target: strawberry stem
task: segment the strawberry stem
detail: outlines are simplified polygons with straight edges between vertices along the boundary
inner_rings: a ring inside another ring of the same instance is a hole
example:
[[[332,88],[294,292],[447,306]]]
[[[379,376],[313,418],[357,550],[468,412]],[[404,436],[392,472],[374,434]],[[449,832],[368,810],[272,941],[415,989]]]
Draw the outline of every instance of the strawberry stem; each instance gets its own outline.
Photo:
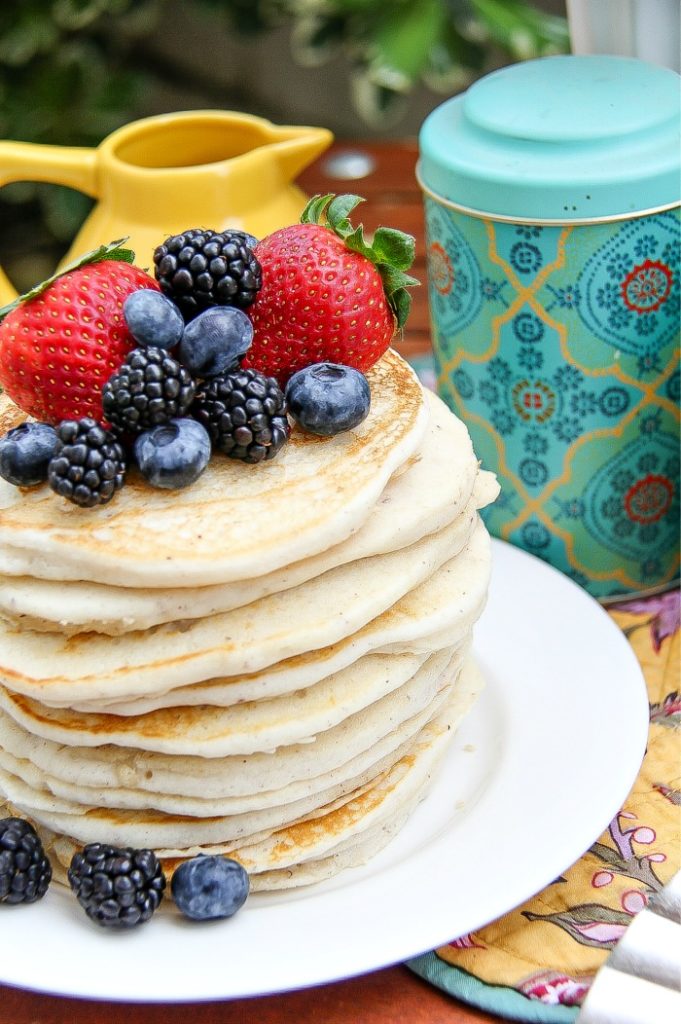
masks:
[[[415,240],[413,236],[393,228],[379,226],[370,242],[365,239],[363,225],[353,226],[348,215],[364,200],[358,196],[350,194],[337,195],[327,194],[312,197],[301,214],[300,223],[311,223],[326,226],[345,242],[348,249],[361,254],[375,266],[381,276],[388,304],[396,318],[398,330],[403,328],[410,310],[411,297],[407,289],[420,284],[418,280],[405,272],[413,265],[415,254]]]
[[[128,238],[123,238],[101,246],[81,256],[63,267],[57,272],[19,297],[0,309],[0,322],[13,310],[43,293],[54,282],[66,274],[86,265],[109,260],[114,260],[133,264],[136,254],[131,250],[123,246]]]

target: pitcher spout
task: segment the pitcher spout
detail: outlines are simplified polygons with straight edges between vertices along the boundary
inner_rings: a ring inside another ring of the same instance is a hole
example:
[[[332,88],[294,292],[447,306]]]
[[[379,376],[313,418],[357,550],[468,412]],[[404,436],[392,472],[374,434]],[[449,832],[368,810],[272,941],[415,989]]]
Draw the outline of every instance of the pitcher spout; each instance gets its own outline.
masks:
[[[271,153],[279,168],[284,180],[291,182],[323,152],[328,148],[333,140],[333,135],[329,130],[319,127],[305,127],[281,126],[273,130],[274,137]]]

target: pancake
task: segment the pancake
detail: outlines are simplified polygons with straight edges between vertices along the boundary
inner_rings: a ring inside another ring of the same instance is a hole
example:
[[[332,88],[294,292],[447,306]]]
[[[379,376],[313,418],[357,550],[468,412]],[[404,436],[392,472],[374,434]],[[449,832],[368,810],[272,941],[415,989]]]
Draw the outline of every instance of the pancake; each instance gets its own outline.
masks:
[[[351,845],[345,844],[343,848],[327,856],[309,860],[289,868],[271,870],[252,874],[251,891],[268,893],[283,890],[302,888],[326,880],[347,869],[361,866],[377,855],[394,837],[402,828],[417,805],[427,794],[428,785],[423,792],[418,792],[396,813],[382,821],[378,826],[367,830]],[[173,867],[166,862],[166,869],[170,874]]]
[[[211,781],[218,778],[221,766],[232,771],[228,758],[210,763],[211,771],[201,796],[154,792],[150,786],[155,778],[146,779],[147,789],[88,785],[87,766],[91,761],[89,749],[71,749],[78,760],[77,776],[85,779],[85,785],[61,780],[27,759],[14,757],[8,750],[0,749],[0,769],[24,782],[37,793],[48,794],[72,803],[80,802],[99,807],[114,807],[136,810],[151,808],[173,814],[186,814],[197,817],[244,813],[284,805],[289,806],[303,799],[332,792],[345,793],[375,777],[405,754],[414,736],[440,709],[450,689],[445,684],[432,696],[422,696],[415,704],[422,709],[403,722],[394,721],[392,730],[369,747],[331,771],[313,778],[291,781],[279,788],[241,797],[210,797]],[[402,711],[406,713],[416,710],[407,703],[414,698],[415,684],[404,687],[399,696]],[[365,723],[357,722],[357,729],[366,731]],[[317,802],[327,802],[324,796],[316,796]],[[0,715],[0,730],[7,723]]]
[[[80,843],[98,841],[121,841],[153,846],[172,872],[177,861],[200,852],[225,852],[239,860],[253,877],[265,872],[291,870],[292,884],[305,884],[305,874],[299,867],[361,845],[362,837],[389,825],[396,816],[404,819],[415,803],[425,795],[437,766],[447,749],[461,717],[458,688],[454,687],[444,709],[419,732],[407,753],[371,784],[357,789],[349,796],[325,806],[309,816],[264,836],[251,836],[249,841],[230,840],[214,841],[223,826],[221,819],[190,819],[146,813],[128,814],[96,808],[90,813],[76,815],[30,807],[26,804],[11,802],[12,808],[30,817],[45,833],[48,849],[65,865]],[[463,692],[480,684],[468,668]],[[161,846],[164,839],[173,842],[173,846]],[[262,878],[260,887],[267,888],[267,880]],[[301,881],[292,881],[297,873]]]
[[[372,394],[371,412],[357,428],[326,439],[297,429],[277,459],[251,467],[221,456],[212,458],[205,472],[193,486],[177,492],[151,488],[133,471],[113,502],[95,509],[82,509],[58,498],[45,486],[20,490],[0,480],[0,573],[65,581],[83,579],[125,587],[190,587],[248,579],[309,557],[342,542],[362,525],[391,477],[419,447],[427,430],[428,411],[421,386],[411,368],[391,349],[367,374]],[[17,422],[17,412],[6,397],[0,396],[0,434]]]
[[[58,797],[44,787],[36,788],[8,770],[0,768],[0,790],[9,801],[34,815],[41,814],[95,817],[107,811],[135,836],[135,829],[145,829],[153,835],[154,846],[167,844],[178,821],[195,820],[192,828],[193,842],[232,842],[263,834],[298,820],[342,800],[349,794],[356,795],[359,790],[372,783],[411,749],[412,741],[385,755],[359,773],[298,799],[237,813],[220,810],[218,801],[193,801],[177,800],[178,810],[158,809],[151,800],[143,808],[132,809],[98,801],[90,805],[87,800],[92,790],[79,792],[75,800]],[[440,667],[439,684],[449,690],[461,667],[460,659],[455,667],[445,659],[444,670]],[[431,719],[434,712],[431,706]]]
[[[67,745],[95,747],[109,744],[169,754],[195,754],[205,758],[273,751],[282,746],[308,741],[402,685],[420,671],[429,676],[438,677],[451,657],[448,650],[426,658],[422,655],[370,655],[311,687],[276,698],[244,703],[230,708],[217,708],[204,705],[164,709],[137,716],[123,717],[112,714],[74,711],[68,708],[48,708],[31,699],[0,691],[0,706],[34,734]]]
[[[0,711],[0,744],[3,750],[1,765],[34,787],[39,786],[68,799],[82,792],[141,792],[141,800],[119,806],[155,806],[155,796],[219,800],[230,803],[230,810],[237,813],[286,802],[321,790],[358,773],[400,745],[424,725],[438,699],[430,680],[418,673],[407,684],[318,736],[314,743],[293,744],[275,752],[215,759],[144,752],[111,746],[97,748],[94,758],[90,748],[64,747],[29,733]]]
[[[467,546],[459,555],[446,561],[460,532],[456,523],[404,550],[344,565],[292,590],[269,596],[248,606],[206,619],[165,625],[115,638],[87,633],[64,639],[55,634],[13,630],[0,622],[0,681],[9,691],[34,697],[45,703],[56,700],[70,702],[161,692],[220,676],[253,673],[304,653],[318,666],[324,662],[324,651],[350,636],[353,645],[366,624],[396,606],[405,594],[418,595],[421,583],[434,584],[434,595],[422,595],[442,617],[442,626],[462,616],[472,620],[484,600],[489,573],[490,554],[488,535],[479,521]],[[310,685],[297,671],[293,690]],[[328,664],[317,679],[338,669]],[[417,623],[428,609],[419,606],[416,615]],[[389,624],[394,614],[390,611],[385,622]],[[425,632],[442,627],[438,623]]]
[[[479,523],[469,543],[459,556],[443,566],[427,580],[402,598],[386,612],[379,616],[353,635],[326,648],[291,657],[254,673],[216,678],[147,697],[134,695],[126,698],[66,702],[52,699],[52,693],[39,695],[45,707],[69,706],[75,710],[96,711],[136,715],[162,707],[207,704],[213,706],[230,706],[246,701],[265,699],[307,687],[355,662],[368,653],[411,654],[428,654],[459,644],[468,636],[485,605],[491,565],[491,552],[489,538],[483,526]]]
[[[433,393],[426,394],[431,420],[423,443],[400,474],[390,480],[361,528],[347,540],[305,560],[250,579],[212,586],[159,589],[116,587],[84,581],[53,581],[27,577],[0,576],[0,615],[20,628],[58,632],[64,635],[91,630],[112,635],[149,628],[163,622],[205,617],[240,607],[269,594],[295,587],[333,568],[366,557],[402,549],[438,531],[462,516],[471,521],[474,511],[490,503],[499,489],[492,474],[479,472],[466,429]]]
[[[353,844],[344,843],[342,848],[326,856],[308,860],[298,865],[250,874],[250,892],[255,893],[261,892],[268,893],[285,890],[302,888],[325,880],[346,869],[363,865],[383,849],[404,825],[424,794],[412,798],[409,804],[373,828],[368,829],[357,838]],[[67,874],[70,859],[79,847],[65,836],[60,836],[41,826],[37,826],[45,848],[51,858],[54,881],[68,887]],[[164,858],[162,864],[167,877],[171,877],[181,860]],[[179,914],[174,905],[166,900],[161,905],[160,912],[166,914]],[[13,808],[8,807],[8,813],[16,813]]]

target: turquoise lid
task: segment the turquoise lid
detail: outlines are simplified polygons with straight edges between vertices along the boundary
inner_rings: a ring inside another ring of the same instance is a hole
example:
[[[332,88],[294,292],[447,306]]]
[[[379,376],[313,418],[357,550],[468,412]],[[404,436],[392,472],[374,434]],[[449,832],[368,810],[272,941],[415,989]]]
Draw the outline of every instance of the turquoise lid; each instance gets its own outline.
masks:
[[[681,78],[673,71],[629,57],[590,56],[554,56],[508,66],[477,81],[468,91],[445,102],[427,117],[421,129],[419,176],[425,190],[472,211],[523,220],[554,220],[560,223],[629,215],[679,203],[681,187]]]

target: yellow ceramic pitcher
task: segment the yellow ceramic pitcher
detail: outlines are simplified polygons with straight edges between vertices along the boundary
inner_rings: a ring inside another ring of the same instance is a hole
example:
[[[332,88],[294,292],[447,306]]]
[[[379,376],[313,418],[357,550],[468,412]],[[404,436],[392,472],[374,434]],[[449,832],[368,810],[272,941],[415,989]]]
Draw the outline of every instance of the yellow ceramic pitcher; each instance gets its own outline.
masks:
[[[104,243],[126,236],[140,266],[150,267],[154,248],[168,235],[194,226],[220,230],[228,226],[242,228],[259,237],[297,220],[306,198],[293,183],[296,176],[330,144],[333,135],[324,128],[276,126],[263,119],[239,113],[216,111],[194,111],[161,115],[134,122],[115,131],[95,149],[41,145],[7,141],[0,142],[0,185],[19,180],[42,181],[69,186],[95,198],[98,202],[80,230],[64,263]],[[0,269],[0,306],[14,297],[12,286]]]

